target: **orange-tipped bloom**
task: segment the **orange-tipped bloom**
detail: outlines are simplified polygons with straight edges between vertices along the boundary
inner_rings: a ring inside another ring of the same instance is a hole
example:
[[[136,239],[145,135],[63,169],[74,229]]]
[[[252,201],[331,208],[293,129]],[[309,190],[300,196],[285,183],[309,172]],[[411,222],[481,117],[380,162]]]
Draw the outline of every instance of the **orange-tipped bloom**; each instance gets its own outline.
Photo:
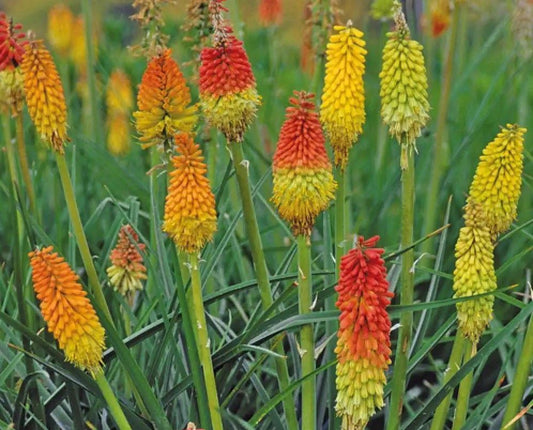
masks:
[[[99,321],[95,311],[80,283],[78,277],[65,261],[50,247],[29,252],[34,290],[40,303],[40,309],[50,331],[58,342],[60,348],[64,351],[66,359],[80,368],[93,374],[99,371],[102,365],[102,356],[105,345],[104,340],[105,332]]]
[[[367,52],[364,48],[366,43],[362,40],[363,33],[349,24],[348,27],[340,26],[335,26],[334,30],[339,34],[332,34],[328,43],[326,52],[327,58],[324,88],[320,110],[320,118],[328,136],[335,155],[335,164],[344,169],[347,163],[349,151],[362,131],[362,127],[365,121],[365,98],[363,82],[363,76],[365,69],[365,56]]]
[[[121,227],[118,236],[118,240],[115,248],[111,251],[110,258],[112,265],[106,269],[110,283],[114,289],[124,296],[130,295],[143,288],[141,280],[146,279],[146,268],[143,264],[143,258],[139,251],[144,251],[145,245],[139,242],[138,235],[129,224]]]
[[[390,334],[391,322],[386,310],[393,295],[388,289],[384,261],[381,257],[384,249],[374,248],[380,236],[375,236],[365,241],[363,237],[359,237],[355,248],[349,251],[341,260],[339,282],[335,289],[339,293],[336,305],[341,312],[336,350],[338,360],[336,371],[336,383],[338,392],[336,402],[336,411],[342,418],[342,430],[363,429],[375,411],[383,406],[383,390],[386,380],[385,373],[391,361]]]
[[[46,141],[54,150],[61,154],[64,152],[64,144],[68,139],[66,131],[67,126],[66,119],[66,106],[62,84],[53,59],[41,40],[27,44],[26,51],[21,66],[24,76],[24,86],[28,111],[42,139]]]
[[[480,210],[481,223],[488,227],[493,235],[497,235],[508,229],[516,217],[517,213],[517,206],[520,194],[522,180],[524,140],[524,134],[527,130],[517,125],[507,124],[496,137],[496,138],[485,147],[479,161],[474,178],[470,187],[467,207],[479,206]]]
[[[175,169],[171,173],[165,207],[163,230],[171,237],[180,250],[189,253],[197,253],[212,239],[217,227],[215,204],[214,196],[211,190],[209,181],[205,175],[207,170],[201,150],[190,134],[181,133],[175,136],[176,148],[180,155],[172,157],[172,162]]]
[[[494,268],[494,246],[490,229],[479,220],[483,220],[482,207],[468,204],[465,213],[465,227],[461,228],[455,248],[456,263],[454,273],[453,288],[455,292],[454,298],[468,297],[474,295],[491,292],[497,288],[496,274]],[[491,319],[494,300],[493,294],[483,297],[457,303],[457,310],[459,327],[464,335],[476,344]]]
[[[191,132],[197,122],[196,106],[188,106],[191,102],[191,95],[178,65],[171,57],[171,52],[168,48],[162,54],[152,58],[147,67],[142,78],[137,98],[138,111],[133,114],[136,120],[136,127],[145,148],[170,140],[177,132]]]
[[[199,83],[201,107],[209,123],[223,133],[229,142],[242,142],[243,135],[255,116],[261,99],[257,92],[255,79],[243,43],[230,34],[222,33],[214,47],[205,47],[201,53],[201,65],[199,71]],[[228,33],[231,29],[226,29]]]
[[[429,119],[429,106],[427,90],[427,79],[422,44],[410,38],[410,33],[400,7],[396,15],[396,30],[387,34],[388,39],[383,51],[383,63],[380,78],[381,115],[384,123],[389,126],[389,133],[400,143],[405,143],[411,145],[415,145],[415,139],[421,135],[421,131]],[[402,168],[407,167],[402,159]]]
[[[70,51],[72,40],[73,31],[80,31],[75,27],[80,23],[75,21],[74,15],[69,7],[62,4],[58,4],[51,8],[48,14],[48,39],[51,46],[57,53],[63,57],[67,57]]]
[[[22,62],[22,58],[24,55],[24,47],[27,41],[21,40],[25,38],[25,34],[23,33],[21,24],[13,24],[12,20],[7,17],[4,12],[0,12],[0,70],[11,69],[15,68]]]
[[[325,141],[313,100],[314,95],[303,92],[295,92],[295,96],[289,100],[292,105],[286,109],[286,119],[281,129],[276,151],[273,160],[273,194],[271,200],[277,207],[281,217],[291,224],[294,235],[310,235],[315,219],[319,213],[326,209],[333,198],[336,185],[331,171],[332,167],[324,146]]]
[[[259,7],[259,17],[262,24],[266,26],[278,24],[281,22],[282,16],[282,7],[281,0],[261,0]]]
[[[430,6],[431,32],[433,37],[438,37],[448,29],[451,19],[450,0],[433,0]]]

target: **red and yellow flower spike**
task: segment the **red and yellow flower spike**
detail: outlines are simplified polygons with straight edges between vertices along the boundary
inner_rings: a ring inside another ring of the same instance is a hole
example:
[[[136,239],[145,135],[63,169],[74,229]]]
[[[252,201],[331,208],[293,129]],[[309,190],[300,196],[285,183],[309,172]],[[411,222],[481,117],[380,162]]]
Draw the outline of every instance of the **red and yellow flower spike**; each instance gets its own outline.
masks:
[[[79,22],[75,22],[75,18],[71,10],[68,6],[62,4],[58,4],[51,8],[48,14],[48,40],[51,46],[57,53],[63,57],[67,57],[70,52],[73,32],[77,31],[76,26]],[[80,31],[84,31],[83,27]]]
[[[309,236],[316,218],[320,212],[326,209],[333,198],[337,184],[333,178],[331,164],[324,145],[325,141],[318,116],[313,101],[314,95],[304,92],[295,92],[295,97],[290,98],[291,106],[286,109],[286,119],[281,129],[276,151],[273,160],[273,194],[271,200],[277,207],[281,217],[290,223],[295,237],[301,234]]]
[[[264,26],[275,25],[280,24],[282,17],[282,7],[281,0],[261,0],[259,6],[259,15],[260,21]]]
[[[171,57],[171,49],[167,50],[151,59],[143,75],[137,98],[138,111],[133,114],[136,120],[136,127],[145,148],[161,143],[170,142],[175,134],[181,132],[192,132],[197,120],[195,105],[189,106],[191,102],[191,95],[178,65]]]
[[[496,137],[496,138],[485,147],[479,161],[474,178],[470,187],[467,208],[479,206],[480,210],[481,223],[488,227],[493,235],[497,235],[507,230],[516,217],[517,213],[517,206],[520,195],[522,179],[524,142],[524,135],[527,130],[516,124],[507,124]]]
[[[363,237],[359,237],[355,248],[349,251],[341,260],[339,281],[335,289],[338,293],[336,305],[341,312],[336,351],[338,359],[336,370],[336,383],[338,392],[336,402],[336,413],[342,417],[342,430],[363,429],[375,411],[383,406],[383,389],[386,382],[385,372],[391,362],[390,357],[391,351],[390,334],[391,322],[386,310],[393,295],[388,289],[384,261],[381,257],[384,251],[380,248],[374,248],[380,236],[375,236],[365,241]]]
[[[141,281],[147,278],[146,273],[146,268],[143,263],[143,258],[139,251],[144,251],[145,245],[139,242],[139,237],[133,228],[128,224],[121,227],[119,231],[117,244],[111,252],[110,257],[112,265],[106,269],[110,284],[114,289],[124,296],[130,296],[136,292],[142,290],[143,286]]]
[[[438,37],[445,32],[448,28],[450,24],[451,18],[451,9],[450,0],[432,0],[430,7],[430,15],[431,33],[433,37]]]
[[[66,106],[63,89],[59,75],[50,53],[45,47],[41,39],[27,44],[21,67],[24,77],[24,87],[29,114],[40,135],[58,154],[64,154],[64,145],[67,140]]]
[[[104,340],[105,333],[93,307],[81,285],[78,277],[65,261],[53,251],[53,247],[49,246],[29,253],[34,290],[40,303],[40,308],[49,330],[58,342],[60,348],[64,351],[66,359],[82,369],[87,370],[93,375],[101,369],[102,363],[102,356],[105,345]]]
[[[221,27],[219,10],[213,13],[214,33],[214,47],[205,47],[201,53],[201,62],[199,74],[200,103],[204,114],[211,125],[221,131],[229,142],[241,142],[244,133],[254,118],[261,101],[256,89],[256,83],[250,63],[242,42],[233,35],[230,27]]]
[[[365,70],[365,56],[367,52],[364,48],[366,44],[362,39],[363,33],[353,27],[349,21],[347,27],[335,25],[334,30],[339,33],[331,35],[326,51],[327,60],[323,94],[320,110],[320,118],[334,151],[335,159],[335,164],[344,169],[347,163],[349,151],[362,131],[362,127],[365,121],[365,110],[364,106],[365,100],[363,77]]]
[[[171,171],[165,206],[163,229],[170,236],[181,251],[188,253],[197,253],[212,239],[217,227],[215,204],[214,196],[211,190],[209,181],[205,175],[207,170],[199,145],[195,144],[191,134],[181,133],[175,136],[176,149],[181,154],[172,158],[172,163],[175,170]]]
[[[422,44],[410,38],[410,32],[400,5],[396,3],[397,8],[395,17],[396,25],[395,31],[387,33],[388,39],[383,51],[383,63],[380,78],[381,115],[384,123],[389,126],[389,133],[400,143],[406,143],[414,148],[416,138],[421,135],[421,131],[429,119],[429,106],[427,90],[428,86]],[[401,166],[403,170],[406,166],[407,160],[401,159]]]
[[[133,93],[129,77],[121,70],[117,70],[112,71],[108,84],[106,94],[107,118],[107,126],[108,130],[107,141],[108,150],[115,155],[121,155],[129,152],[130,146],[130,113],[133,106]]]
[[[494,246],[490,229],[482,223],[483,218],[482,207],[468,204],[465,211],[465,226],[461,228],[455,248],[456,265],[455,266],[453,288],[455,292],[454,298],[459,298],[490,292],[498,288],[494,266]],[[458,323],[463,334],[475,345],[492,318],[492,312],[494,300],[493,294],[483,297],[457,303]]]

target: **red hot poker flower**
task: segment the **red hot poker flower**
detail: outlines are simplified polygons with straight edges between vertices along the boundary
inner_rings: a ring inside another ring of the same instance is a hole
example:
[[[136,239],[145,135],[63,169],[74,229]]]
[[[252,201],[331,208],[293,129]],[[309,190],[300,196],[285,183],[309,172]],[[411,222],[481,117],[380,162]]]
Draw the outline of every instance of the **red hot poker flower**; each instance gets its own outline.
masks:
[[[337,345],[335,351],[338,358],[336,383],[338,391],[336,402],[336,411],[342,418],[342,430],[362,429],[376,410],[383,406],[383,388],[386,382],[385,371],[390,363],[390,319],[386,311],[393,293],[389,292],[384,261],[381,257],[384,251],[380,248],[374,248],[380,236],[375,236],[365,241],[363,237],[359,237],[357,246],[341,259],[339,284],[335,288],[339,295],[336,305],[341,311]]]
[[[24,52],[24,46],[28,42],[21,40],[26,37],[22,30],[22,24],[13,24],[12,19],[8,18],[3,11],[0,15],[0,70],[16,68],[21,63]]]

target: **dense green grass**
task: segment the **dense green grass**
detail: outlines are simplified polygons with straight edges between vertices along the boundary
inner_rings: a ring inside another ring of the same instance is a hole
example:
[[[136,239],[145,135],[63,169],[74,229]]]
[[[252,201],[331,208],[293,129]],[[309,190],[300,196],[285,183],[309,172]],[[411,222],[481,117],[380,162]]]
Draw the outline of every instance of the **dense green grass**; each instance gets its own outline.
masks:
[[[494,255],[499,284],[492,323],[481,340],[478,355],[447,384],[453,389],[470,369],[474,371],[474,385],[465,429],[499,428],[523,342],[526,325],[533,309],[530,303],[533,232],[533,159],[531,147],[533,93],[532,64],[518,58],[507,15],[479,17],[469,13],[466,24],[459,28],[459,43],[452,81],[447,126],[446,167],[437,199],[438,224],[450,226],[432,239],[431,254],[420,256],[420,243],[415,248],[415,258],[421,257],[415,272],[415,338],[409,366],[410,375],[402,423],[405,429],[425,428],[444,392],[440,387],[456,328],[452,284],[454,246],[462,221],[462,207],[482,149],[507,122],[527,127],[523,182],[518,218],[509,233],[501,237]],[[212,169],[209,173],[217,200],[218,232],[203,252],[201,268],[217,382],[225,428],[285,429],[272,352],[267,341],[282,331],[292,380],[297,394],[301,378],[296,336],[300,324],[313,322],[317,347],[336,342],[326,334],[326,322],[336,320],[337,312],[325,310],[325,299],[335,295],[332,227],[334,207],[319,217],[313,234],[312,267],[317,305],[309,318],[298,317],[296,281],[296,246],[289,229],[269,201],[272,189],[271,160],[290,94],[295,90],[312,90],[313,79],[299,68],[299,44],[282,31],[244,25],[243,36],[263,102],[255,122],[245,136],[244,152],[249,161],[259,225],[276,300],[269,313],[261,308],[235,180],[223,138],[202,123],[198,136]],[[172,243],[157,227],[152,235],[149,226],[160,226],[167,180],[164,169],[157,176],[157,194],[146,173],[151,166],[149,152],[141,150],[133,133],[131,153],[121,158],[111,156],[96,136],[94,122],[74,88],[78,78],[71,65],[59,64],[67,93],[71,144],[65,150],[85,231],[117,330],[133,353],[174,428],[183,429],[189,420],[198,422],[176,287],[181,269]],[[12,195],[6,157],[0,156],[0,259],[0,428],[21,427],[32,415],[26,389],[35,381],[48,420],[37,428],[75,428],[76,407],[97,429],[113,428],[114,423],[93,380],[66,362],[44,325],[32,290],[27,252],[35,245],[52,245],[87,282],[72,232],[54,157],[37,136],[28,114],[24,111],[24,130],[40,217],[29,214],[23,189],[17,199]],[[368,51],[365,79],[367,119],[363,134],[351,153],[348,171],[348,231],[355,235],[379,235],[386,252],[391,290],[398,290],[400,229],[399,145],[386,135],[379,116],[379,76],[382,49],[389,24],[372,21],[365,13],[362,23]],[[113,15],[102,10],[97,20],[102,31],[98,33],[98,60],[94,68],[99,84],[99,112],[104,120],[103,89],[113,68],[122,67],[138,85],[146,60],[131,55],[125,47],[138,38],[136,25],[127,19],[128,12]],[[136,226],[146,247],[148,279],[132,310],[108,285],[105,272],[119,227],[128,222]],[[432,148],[438,111],[446,35],[436,40],[424,35],[419,38],[426,47],[432,120],[417,143],[415,241],[431,232],[422,230],[429,177],[434,162]],[[106,374],[135,429],[151,428],[131,393],[122,365],[111,348],[104,356]],[[327,367],[335,364],[320,354],[317,361],[318,428],[328,428]],[[185,17],[169,13],[164,30],[170,34],[175,59],[181,64],[191,59],[188,46],[182,43],[179,26]],[[19,322],[15,290],[24,285],[31,325],[24,328]],[[26,231],[21,251],[16,255],[16,213],[21,213]],[[383,429],[387,407],[368,426],[373,429]],[[394,302],[390,309],[393,325],[397,323],[402,309]],[[25,353],[32,358],[36,373],[28,374],[24,361]],[[22,351],[22,334],[32,340],[31,351]],[[22,260],[22,280],[15,277],[15,265],[18,258]],[[243,15],[244,23],[252,23],[256,17]],[[197,89],[190,79],[193,96],[197,101]],[[529,412],[523,421],[532,424],[533,418]],[[398,332],[392,331],[393,352]],[[191,68],[183,68],[186,77],[191,78]],[[531,380],[526,391],[531,396]]]

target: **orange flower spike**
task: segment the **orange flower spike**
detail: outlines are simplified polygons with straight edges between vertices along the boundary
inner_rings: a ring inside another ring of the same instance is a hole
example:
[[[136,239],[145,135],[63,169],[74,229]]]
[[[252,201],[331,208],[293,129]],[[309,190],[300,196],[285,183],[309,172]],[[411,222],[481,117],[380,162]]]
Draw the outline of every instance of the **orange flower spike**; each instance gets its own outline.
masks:
[[[201,65],[199,71],[199,83],[201,107],[209,123],[223,133],[229,142],[242,142],[243,134],[255,117],[261,98],[256,91],[256,83],[250,63],[242,42],[231,34],[231,28],[226,28],[221,30],[215,29],[215,47],[205,47],[201,53]]]
[[[325,140],[313,100],[314,95],[304,92],[295,92],[295,96],[289,100],[292,105],[286,109],[286,119],[281,129],[276,151],[273,160],[273,194],[271,200],[277,207],[281,217],[290,223],[295,236],[302,234],[310,235],[315,219],[321,211],[325,210],[334,196],[334,192],[337,186],[331,171],[332,167],[324,145]]]
[[[266,26],[271,25],[275,25],[280,23],[282,18],[282,7],[281,0],[261,0],[259,7],[259,15],[261,23]]]
[[[172,157],[172,162],[175,170],[171,172],[165,206],[163,229],[173,240],[179,249],[188,253],[197,253],[212,239],[217,227],[215,204],[214,196],[211,190],[209,181],[205,175],[207,170],[201,150],[190,134],[181,133],[175,136],[177,150],[181,155]]]
[[[338,339],[335,351],[338,358],[336,383],[338,391],[336,402],[336,411],[342,418],[342,430],[363,429],[376,409],[383,406],[383,388],[386,382],[385,372],[390,364],[390,330],[391,324],[386,308],[394,294],[389,292],[384,261],[381,257],[384,251],[380,248],[374,248],[380,236],[375,236],[365,241],[363,237],[359,237],[357,245],[341,259],[339,284],[335,288],[339,295],[336,305],[341,312],[339,322]]]
[[[24,48],[28,41],[24,41],[25,35],[22,31],[22,24],[13,24],[12,20],[5,15],[2,11],[0,14],[0,71],[7,69],[12,69],[17,67],[22,62],[22,58],[24,55]]]
[[[68,139],[66,130],[67,126],[66,119],[66,106],[62,84],[54,62],[49,52],[41,39],[26,45],[26,51],[21,66],[24,76],[24,86],[29,114],[37,129],[42,139],[46,141],[52,148],[60,154],[64,154],[64,144]]]
[[[143,288],[141,280],[146,279],[146,268],[143,264],[143,258],[139,251],[145,250],[145,245],[139,242],[139,236],[129,224],[121,227],[118,236],[118,240],[115,248],[111,251],[110,258],[112,265],[106,269],[110,282],[114,289],[124,296],[139,290]]]
[[[41,312],[50,332],[58,342],[59,346],[64,352],[67,360],[83,370],[87,370],[93,375],[101,369],[102,363],[102,356],[105,345],[104,340],[105,332],[99,321],[95,311],[80,283],[78,277],[65,261],[50,247],[39,249],[29,253],[32,276],[33,286],[40,304]]]
[[[188,106],[191,102],[191,95],[178,64],[171,58],[171,50],[167,49],[160,55],[154,57],[149,63],[142,78],[137,99],[138,111],[133,114],[135,118],[137,130],[141,136],[140,140],[145,143],[141,147],[146,148],[162,142],[169,141],[173,135],[179,132],[192,132],[197,121],[196,106]]]
[[[433,0],[433,1],[430,7],[431,21],[431,29],[433,37],[438,37],[445,32],[448,28],[450,24],[451,19],[450,0]]]

